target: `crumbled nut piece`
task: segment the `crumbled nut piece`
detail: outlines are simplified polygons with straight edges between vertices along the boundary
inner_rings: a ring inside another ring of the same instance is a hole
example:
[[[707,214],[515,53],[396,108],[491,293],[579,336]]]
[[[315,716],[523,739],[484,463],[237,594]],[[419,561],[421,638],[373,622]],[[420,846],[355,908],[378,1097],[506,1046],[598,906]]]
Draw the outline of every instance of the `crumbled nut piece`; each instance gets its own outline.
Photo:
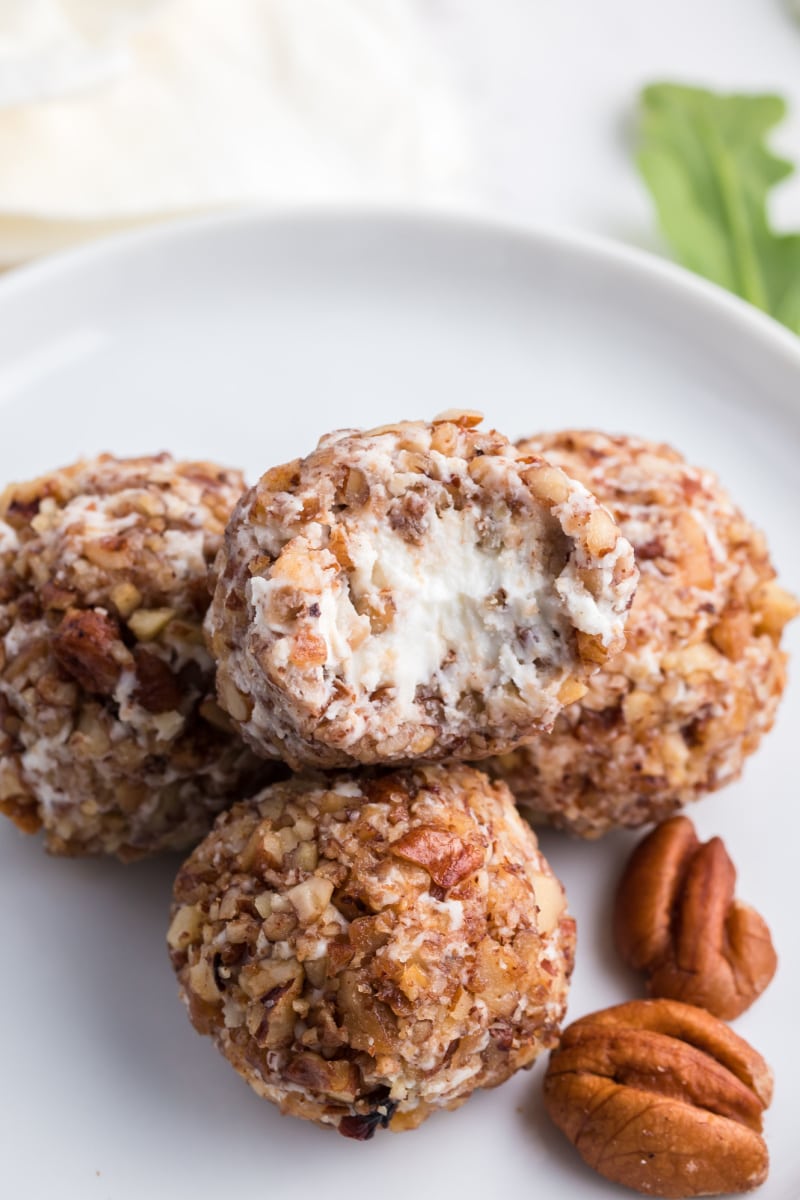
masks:
[[[333,883],[328,879],[315,876],[311,876],[287,891],[287,897],[297,913],[301,925],[310,925],[317,921],[327,907],[333,892]]]
[[[587,545],[590,553],[601,557],[613,551],[619,534],[618,529],[613,519],[605,509],[597,508],[591,514],[586,523],[586,533]]]
[[[575,1146],[587,1164],[611,1180],[648,1195],[679,1198],[748,1191],[764,1182],[768,1171],[768,1153],[762,1134],[762,1115],[772,1097],[772,1075],[763,1059],[729,1028],[703,1010],[667,999],[626,1003],[580,1019],[565,1029],[559,1048],[551,1055],[544,1081],[545,1104],[550,1117]]]
[[[659,825],[636,848],[621,879],[616,898],[614,926],[616,946],[625,963],[648,974],[648,994],[672,998],[702,1007],[728,1021],[744,1012],[770,983],[778,964],[767,925],[757,912],[734,898],[736,871],[719,837],[701,845],[691,822],[686,817],[675,817]]]
[[[574,679],[567,679],[561,686],[558,693],[558,698],[561,704],[565,707],[576,702],[584,697],[588,690],[587,685]]]
[[[472,874],[483,864],[486,852],[485,846],[466,839],[451,831],[423,826],[419,826],[392,844],[392,853],[398,857],[426,868],[434,883],[446,891]]]
[[[141,605],[142,597],[138,588],[131,583],[123,581],[112,588],[110,594],[112,604],[123,619],[127,618]]]
[[[139,608],[130,615],[127,622],[129,628],[137,640],[147,642],[156,639],[166,628],[175,616],[175,610],[168,607],[154,609]]]
[[[169,947],[174,950],[183,949],[190,944],[195,941],[202,928],[202,912],[195,906],[185,906],[176,912],[168,930],[167,939]]]
[[[201,958],[192,967],[190,973],[190,985],[194,994],[200,999],[212,1003],[220,999],[221,994],[212,965],[205,958]]]
[[[157,656],[137,647],[135,654],[135,666],[136,684],[133,696],[135,702],[151,713],[177,712],[180,708],[182,697],[181,689],[178,680],[166,662]]]
[[[540,933],[549,934],[554,930],[563,916],[564,908],[564,891],[558,880],[552,875],[536,875],[535,884],[536,900],[538,912],[537,919],[537,927]]]
[[[575,923],[566,915],[564,894],[505,789],[471,768],[427,766],[390,773],[290,779],[226,811],[179,871],[168,941],[184,999],[196,1029],[213,1037],[219,1048],[256,1091],[288,1112],[336,1128],[346,1136],[366,1141],[378,1128],[413,1128],[434,1110],[458,1106],[477,1088],[498,1084],[556,1042],[572,965]],[[310,844],[317,852],[312,865],[301,865],[301,851]]]
[[[772,724],[785,683],[785,656],[779,645],[783,626],[799,612],[797,602],[778,586],[763,537],[741,516],[712,473],[691,466],[673,449],[632,437],[569,431],[538,436],[519,443],[520,454],[542,455],[550,466],[530,469],[530,487],[543,487],[557,467],[583,483],[605,508],[634,547],[640,578],[628,621],[625,649],[601,664],[601,670],[586,681],[584,695],[562,697],[565,706],[549,736],[532,736],[522,747],[486,764],[489,772],[506,782],[533,822],[551,824],[589,838],[617,827],[634,827],[671,816],[681,806],[731,782]],[[582,654],[591,659],[594,650],[591,637],[583,635]]]
[[[451,423],[460,428],[468,429],[477,427],[483,422],[483,414],[475,410],[449,409],[436,416],[432,422],[433,426]]]
[[[760,585],[750,593],[749,604],[754,615],[755,629],[757,633],[764,633],[775,639],[779,639],[786,625],[798,616],[800,609],[797,599],[779,586],[776,580],[770,579]]]
[[[523,474],[526,483],[537,499],[547,504],[549,508],[567,502],[569,495],[569,483],[560,469],[542,461],[533,466],[526,469]]]
[[[52,651],[57,663],[88,692],[104,696],[112,696],[124,667],[132,662],[131,655],[122,642],[116,622],[101,610],[78,611],[73,609],[65,615],[52,640]]]

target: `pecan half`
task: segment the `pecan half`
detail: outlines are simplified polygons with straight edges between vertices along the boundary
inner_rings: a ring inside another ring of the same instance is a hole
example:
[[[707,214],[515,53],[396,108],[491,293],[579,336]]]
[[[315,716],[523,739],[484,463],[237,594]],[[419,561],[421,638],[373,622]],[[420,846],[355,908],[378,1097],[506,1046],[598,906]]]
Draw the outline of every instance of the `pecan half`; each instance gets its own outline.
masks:
[[[586,1163],[608,1179],[649,1195],[677,1198],[747,1191],[763,1183],[768,1173],[768,1152],[761,1133],[763,1112],[772,1100],[772,1074],[761,1056],[719,1020],[701,1009],[668,999],[625,1003],[582,1018],[565,1029],[560,1047],[551,1055],[544,1081],[545,1106],[552,1120],[573,1143]]]
[[[636,847],[620,882],[615,903],[614,934],[618,952],[629,966],[648,973],[648,994],[673,998],[703,1007],[722,1019],[731,1020],[748,1008],[768,985],[778,966],[768,927],[759,913],[734,898],[736,871],[719,837],[701,845],[691,820],[677,816],[660,824]]]

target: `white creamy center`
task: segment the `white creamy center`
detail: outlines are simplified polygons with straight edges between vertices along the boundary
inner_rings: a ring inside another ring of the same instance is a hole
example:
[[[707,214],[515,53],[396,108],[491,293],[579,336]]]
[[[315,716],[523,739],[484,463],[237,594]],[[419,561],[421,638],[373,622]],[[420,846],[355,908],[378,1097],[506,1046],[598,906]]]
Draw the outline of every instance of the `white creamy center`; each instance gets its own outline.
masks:
[[[470,688],[482,692],[500,682],[513,681],[523,695],[537,695],[536,672],[529,666],[534,659],[560,660],[564,653],[563,640],[556,637],[541,610],[553,588],[541,564],[542,547],[533,536],[519,548],[481,549],[474,521],[451,509],[432,522],[418,545],[378,522],[349,541],[348,550],[355,567],[349,574],[349,590],[343,585],[322,591],[318,631],[328,645],[329,661],[347,664],[346,673],[367,692],[390,686],[403,709],[413,704],[417,687],[435,679],[444,699],[455,698]],[[390,597],[395,609],[385,630],[372,632],[369,616],[363,613],[372,598],[379,609]],[[516,629],[528,630],[524,646],[516,639]]]

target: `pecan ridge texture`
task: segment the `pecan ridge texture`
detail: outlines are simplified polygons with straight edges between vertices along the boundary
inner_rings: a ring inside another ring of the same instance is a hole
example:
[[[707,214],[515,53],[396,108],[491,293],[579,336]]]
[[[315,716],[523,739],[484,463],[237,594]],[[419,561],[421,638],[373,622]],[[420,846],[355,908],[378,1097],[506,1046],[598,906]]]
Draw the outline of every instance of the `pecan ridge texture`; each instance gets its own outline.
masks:
[[[647,1195],[676,1198],[743,1192],[759,1186],[768,1176],[768,1153],[762,1134],[762,1116],[772,1097],[772,1075],[762,1057],[728,1027],[700,1008],[664,999],[628,1002],[584,1017],[566,1028],[559,1048],[551,1055],[544,1083],[545,1104],[550,1117],[575,1146],[586,1163],[607,1178]]]
[[[768,926],[757,912],[734,897],[736,871],[720,837],[701,844],[690,819],[678,816],[660,824],[636,848],[621,879],[616,898],[614,921],[615,942],[622,959],[630,966],[647,974],[650,995],[668,997],[699,1005],[722,1019],[731,1020],[747,1009],[769,984],[778,965]]]

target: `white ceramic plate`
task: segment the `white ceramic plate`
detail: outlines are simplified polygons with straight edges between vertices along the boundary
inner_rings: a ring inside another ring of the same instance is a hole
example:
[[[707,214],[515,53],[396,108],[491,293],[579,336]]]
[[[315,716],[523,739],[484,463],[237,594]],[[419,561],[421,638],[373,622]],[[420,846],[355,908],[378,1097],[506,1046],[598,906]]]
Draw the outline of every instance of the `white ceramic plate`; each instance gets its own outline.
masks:
[[[46,263],[0,282],[0,479],[21,478],[101,449],[124,453],[163,449],[244,464],[251,475],[310,448],[319,434],[333,427],[432,415],[451,406],[478,408],[509,435],[572,425],[624,430],[672,441],[693,459],[716,468],[747,512],[766,529],[785,582],[800,592],[798,473],[800,460],[800,342],[728,296],[656,261],[611,246],[462,222],[351,214],[208,221],[119,240]],[[111,862],[48,860],[38,843],[0,822],[0,870],[4,965],[0,990],[0,1193],[18,1200],[105,1200],[323,1197],[327,1200],[526,1196],[586,1200],[625,1194],[586,1169],[542,1111],[539,1067],[408,1134],[358,1144],[285,1117],[251,1093],[183,1014],[163,944],[174,861],[162,860],[123,868]],[[766,1124],[774,1164],[763,1200],[796,1200],[800,1193],[800,1038],[797,1031],[800,961],[796,896],[799,822],[797,742],[800,690],[794,680],[774,730],[739,782],[693,810],[701,834],[721,833],[739,867],[740,894],[766,914],[781,955],[781,971],[764,997],[736,1025],[777,1067],[776,1099]],[[639,980],[618,967],[610,943],[608,902],[631,837],[617,836],[587,846],[547,833],[544,847],[565,883],[579,924],[579,951],[569,1016],[639,995]]]

